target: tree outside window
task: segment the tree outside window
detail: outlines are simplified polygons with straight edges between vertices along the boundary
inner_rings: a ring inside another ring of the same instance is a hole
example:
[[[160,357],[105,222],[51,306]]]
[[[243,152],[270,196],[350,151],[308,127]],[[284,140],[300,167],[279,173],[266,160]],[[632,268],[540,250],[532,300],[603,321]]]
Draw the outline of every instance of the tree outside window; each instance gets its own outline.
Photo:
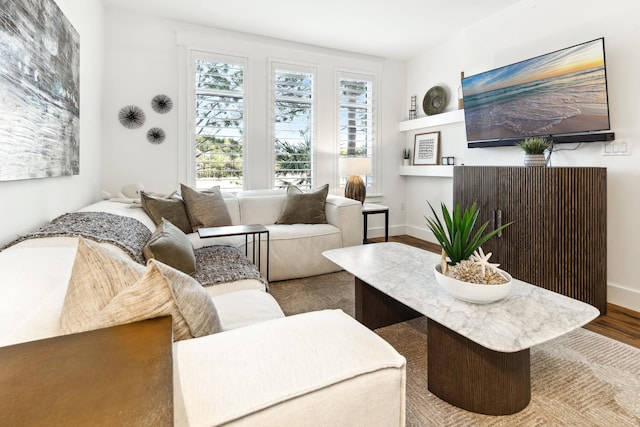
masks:
[[[243,184],[244,124],[244,66],[240,63],[233,63],[212,59],[198,58],[195,62],[195,83],[196,87],[195,100],[195,166],[196,188],[202,189],[217,185],[224,189],[241,189]]]
[[[340,157],[373,157],[376,133],[375,107],[374,98],[374,82],[372,78],[342,73],[339,78],[338,94],[339,98],[339,129]],[[372,174],[362,178],[369,187],[372,183]],[[340,177],[341,186],[345,184],[347,177]]]
[[[293,71],[286,68],[281,68],[276,65],[273,72],[273,100],[273,114],[275,161],[274,167],[275,187],[280,188],[290,185],[294,185],[305,188],[312,188],[313,120],[313,109],[314,105],[313,92],[314,73],[305,71]]]

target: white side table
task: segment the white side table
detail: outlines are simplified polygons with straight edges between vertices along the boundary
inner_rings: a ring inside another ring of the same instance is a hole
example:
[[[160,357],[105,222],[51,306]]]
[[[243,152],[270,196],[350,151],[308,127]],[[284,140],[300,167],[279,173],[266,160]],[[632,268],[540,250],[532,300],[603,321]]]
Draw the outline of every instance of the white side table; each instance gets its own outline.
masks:
[[[362,208],[364,228],[363,240],[363,244],[373,243],[373,241],[368,240],[367,236],[368,232],[368,216],[375,214],[385,214],[385,242],[388,242],[389,209],[387,206],[376,204],[365,203]]]

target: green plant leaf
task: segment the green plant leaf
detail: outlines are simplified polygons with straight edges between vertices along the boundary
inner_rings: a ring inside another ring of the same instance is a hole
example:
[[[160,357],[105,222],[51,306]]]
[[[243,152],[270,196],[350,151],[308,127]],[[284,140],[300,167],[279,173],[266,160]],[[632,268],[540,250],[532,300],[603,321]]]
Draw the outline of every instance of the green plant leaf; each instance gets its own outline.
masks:
[[[476,225],[479,214],[476,202],[462,212],[459,203],[455,208],[452,216],[444,203],[441,202],[442,222],[432,206],[429,202],[429,206],[433,214],[433,218],[426,217],[428,227],[432,232],[449,258],[449,264],[454,265],[461,261],[469,258],[477,248],[506,228],[514,222],[510,222],[486,234],[485,233],[490,221],[488,221],[479,226],[475,233],[473,231]]]
[[[542,154],[551,146],[551,141],[547,141],[545,138],[537,137],[530,137],[515,145],[517,145],[524,150],[526,154]]]

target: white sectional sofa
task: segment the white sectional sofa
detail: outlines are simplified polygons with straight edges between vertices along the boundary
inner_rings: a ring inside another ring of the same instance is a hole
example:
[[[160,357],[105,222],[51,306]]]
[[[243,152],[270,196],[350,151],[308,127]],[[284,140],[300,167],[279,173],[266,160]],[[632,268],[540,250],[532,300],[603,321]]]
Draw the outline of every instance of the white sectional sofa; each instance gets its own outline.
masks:
[[[362,207],[361,202],[340,196],[328,195],[326,200],[325,209],[327,224],[276,224],[286,199],[286,192],[282,190],[250,190],[231,193],[222,193],[233,225],[262,224],[270,231],[269,272],[269,281],[275,281],[306,277],[340,271],[340,267],[325,258],[321,253],[327,250],[358,245],[363,242]],[[131,204],[109,201],[102,201],[82,209],[79,211],[101,211],[130,217],[140,220],[151,229],[155,228],[154,223],[142,209]],[[197,232],[186,234],[195,249],[215,245],[232,245],[245,251],[245,238],[241,236],[213,238],[200,238]],[[266,277],[267,255],[266,250],[266,235],[260,235],[263,244],[260,263],[262,274]],[[249,236],[247,255],[252,258],[253,244]]]
[[[328,195],[324,209],[328,224],[276,224],[286,199],[286,192],[282,190],[251,190],[234,193],[223,193],[233,224],[263,224],[270,230],[270,269],[269,280],[274,281],[305,277],[339,271],[339,267],[321,255],[323,251],[336,248],[360,245],[363,239],[362,216],[362,206],[360,202],[340,196]],[[244,249],[244,238],[226,239],[200,239],[196,232],[189,236],[195,248],[218,243],[231,243]],[[263,250],[261,266],[262,273],[266,275],[266,254]],[[252,244],[248,250],[251,255]],[[260,236],[264,240],[267,236]]]
[[[382,339],[349,316],[338,310],[328,310],[285,317],[277,303],[266,291],[263,281],[247,279],[206,288],[219,316],[221,332],[175,342],[173,346],[174,420],[177,426],[212,426],[216,425],[261,426],[289,425],[325,426],[402,426],[405,422],[405,359]],[[48,237],[25,240],[0,251],[0,346],[64,335],[61,320],[65,298],[78,252],[78,237]],[[305,236],[302,226],[298,232],[279,231],[280,227],[272,224],[272,249],[275,253],[297,255],[296,262],[314,266],[314,273],[336,270],[333,265],[323,265],[297,252],[316,245],[319,253],[338,242],[360,244],[360,208],[356,211],[350,201],[329,197],[327,215],[330,223],[318,228],[327,230]],[[251,192],[237,194],[226,199],[235,223],[255,223],[276,211],[280,195],[269,191],[264,194]],[[143,211],[120,203],[102,201],[80,211],[101,211],[136,218],[151,230],[156,226]],[[278,257],[272,254],[271,267],[276,277],[292,276],[287,263],[278,264]],[[299,240],[291,250],[284,245],[287,236]],[[100,244],[115,253],[124,254],[121,249],[108,243]],[[358,230],[343,229],[346,223]],[[263,216],[251,215],[258,208]]]

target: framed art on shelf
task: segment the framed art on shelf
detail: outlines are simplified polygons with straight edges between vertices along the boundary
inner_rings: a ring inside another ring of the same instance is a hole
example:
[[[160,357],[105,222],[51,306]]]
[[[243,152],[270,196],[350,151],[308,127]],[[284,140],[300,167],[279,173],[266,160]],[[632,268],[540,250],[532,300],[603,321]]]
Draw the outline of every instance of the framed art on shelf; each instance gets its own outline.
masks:
[[[440,131],[420,134],[415,134],[413,157],[413,165],[437,165],[439,157],[439,149]]]

